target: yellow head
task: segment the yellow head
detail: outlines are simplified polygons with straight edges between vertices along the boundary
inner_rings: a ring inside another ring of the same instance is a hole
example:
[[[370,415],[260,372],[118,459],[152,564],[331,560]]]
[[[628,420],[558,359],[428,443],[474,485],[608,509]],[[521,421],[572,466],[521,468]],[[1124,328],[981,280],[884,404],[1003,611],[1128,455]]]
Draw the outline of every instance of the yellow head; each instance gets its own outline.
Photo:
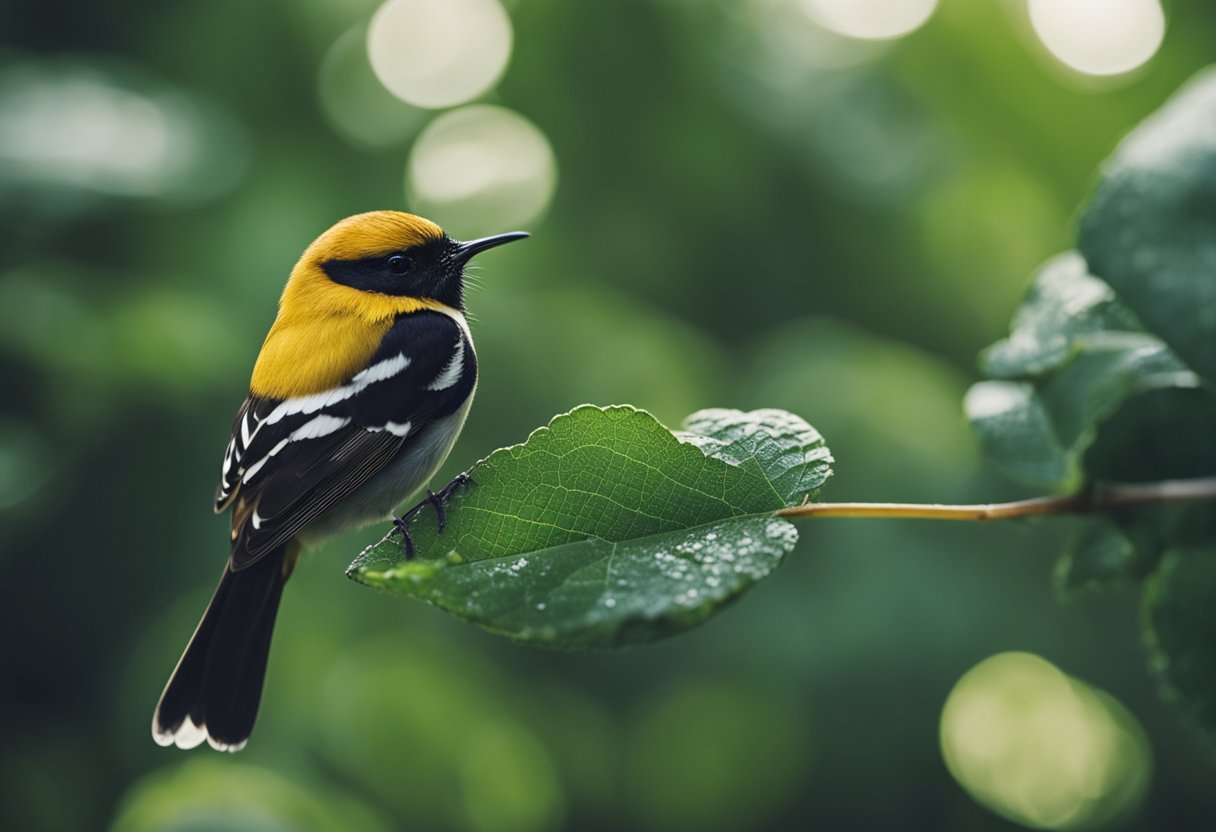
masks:
[[[463,243],[449,238],[437,224],[416,215],[393,211],[376,211],[345,218],[323,233],[305,251],[293,269],[281,299],[278,316],[265,341],[254,370],[250,388],[255,394],[282,397],[306,394],[335,386],[351,376],[374,352],[382,337],[397,316],[425,309],[456,312],[464,310],[463,283],[464,267],[474,254],[529,235],[520,231]]]
[[[351,310],[377,317],[399,314],[435,302],[456,309],[463,309],[463,268],[473,255],[488,248],[528,236],[520,231],[463,243],[451,240],[437,224],[416,215],[393,211],[376,211],[345,218],[323,233],[305,251],[292,272],[282,302],[283,308],[298,304],[310,307],[320,314]]]
[[[368,212],[351,216],[341,220],[323,233],[307,247],[298,264],[320,265],[332,260],[356,260],[408,249],[444,239],[446,235],[438,225],[422,217],[402,212],[385,210]]]

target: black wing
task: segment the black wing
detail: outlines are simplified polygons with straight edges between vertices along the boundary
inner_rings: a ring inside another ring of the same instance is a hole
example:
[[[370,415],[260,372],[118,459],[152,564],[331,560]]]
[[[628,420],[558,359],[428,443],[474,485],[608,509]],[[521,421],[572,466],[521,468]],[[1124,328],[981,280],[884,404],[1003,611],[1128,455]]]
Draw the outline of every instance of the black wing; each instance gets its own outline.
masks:
[[[408,445],[429,422],[456,412],[472,392],[476,379],[476,357],[461,325],[444,313],[425,311],[401,316],[386,334],[368,367],[337,388],[308,396],[281,400],[250,396],[237,413],[216,498],[216,511],[234,503],[232,568],[243,569],[293,536],[367,481]]]

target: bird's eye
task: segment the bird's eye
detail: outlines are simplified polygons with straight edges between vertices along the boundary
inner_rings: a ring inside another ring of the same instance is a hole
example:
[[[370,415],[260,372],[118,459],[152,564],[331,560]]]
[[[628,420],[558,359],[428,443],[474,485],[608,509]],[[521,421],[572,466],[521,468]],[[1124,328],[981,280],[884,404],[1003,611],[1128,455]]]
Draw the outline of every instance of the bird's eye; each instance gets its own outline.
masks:
[[[390,256],[387,260],[387,264],[390,271],[397,274],[402,274],[410,270],[411,264],[408,258],[402,255],[399,254]]]

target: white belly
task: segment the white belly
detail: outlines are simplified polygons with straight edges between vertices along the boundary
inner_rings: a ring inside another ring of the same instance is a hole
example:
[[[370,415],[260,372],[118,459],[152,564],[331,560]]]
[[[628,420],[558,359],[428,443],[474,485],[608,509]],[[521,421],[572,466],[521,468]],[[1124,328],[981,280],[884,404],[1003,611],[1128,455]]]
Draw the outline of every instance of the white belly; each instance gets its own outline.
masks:
[[[471,394],[460,409],[451,415],[432,422],[408,442],[408,446],[371,479],[302,531],[299,537],[306,548],[313,548],[332,535],[389,519],[395,509],[417,494],[427,485],[446,459],[464,424],[473,397]]]

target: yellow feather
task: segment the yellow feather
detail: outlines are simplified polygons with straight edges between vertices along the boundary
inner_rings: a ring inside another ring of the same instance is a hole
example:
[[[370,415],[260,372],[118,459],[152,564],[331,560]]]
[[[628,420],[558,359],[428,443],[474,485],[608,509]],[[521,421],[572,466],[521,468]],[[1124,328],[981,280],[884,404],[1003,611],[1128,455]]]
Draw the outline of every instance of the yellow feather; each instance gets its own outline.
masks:
[[[319,265],[329,260],[357,260],[406,249],[443,236],[441,228],[425,219],[401,212],[381,211],[357,215],[340,221],[311,244],[294,267],[280,301],[279,311],[255,364],[250,387],[254,395],[284,398],[313,394],[341,385],[366,366],[397,315],[429,309],[451,313],[455,311],[436,300],[366,292],[333,282]]]
[[[330,260],[353,260],[385,254],[442,238],[445,234],[437,224],[418,216],[397,211],[374,211],[345,218],[326,231],[309,246],[301,257],[300,263],[310,262],[316,264]]]

